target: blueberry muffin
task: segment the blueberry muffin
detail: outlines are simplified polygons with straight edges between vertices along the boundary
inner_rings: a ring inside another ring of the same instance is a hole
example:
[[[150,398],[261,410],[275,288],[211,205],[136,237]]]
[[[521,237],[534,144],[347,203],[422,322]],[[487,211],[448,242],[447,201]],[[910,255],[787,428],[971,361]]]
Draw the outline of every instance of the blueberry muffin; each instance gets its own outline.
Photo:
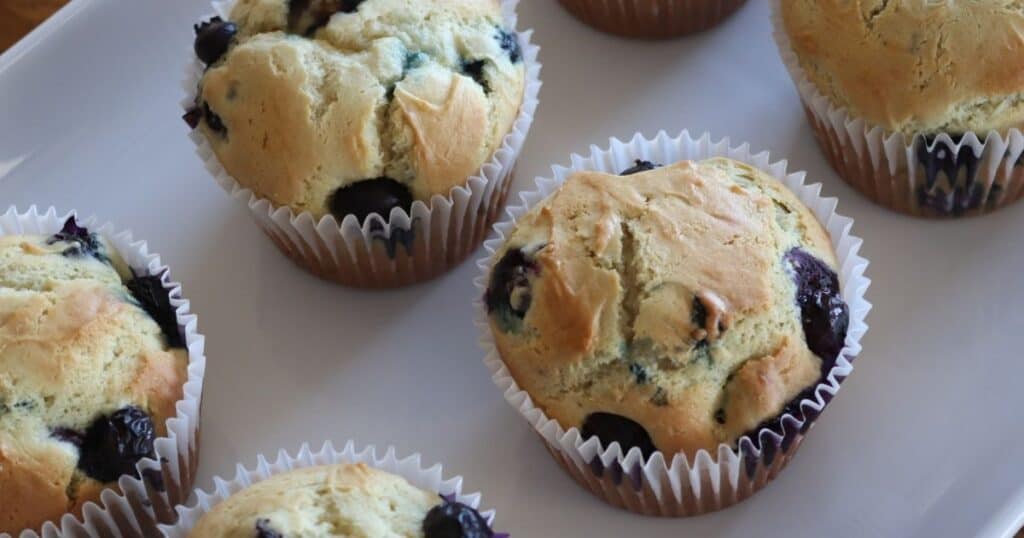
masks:
[[[488,538],[499,536],[491,530],[486,520],[473,508],[415,487],[402,478],[361,464],[338,464],[305,468],[273,476],[229,497],[203,516],[189,534],[190,538],[252,538],[386,537],[407,538]]]
[[[136,464],[142,457],[154,457],[153,439],[166,435],[165,422],[173,416],[186,379],[187,353],[168,294],[158,277],[134,276],[113,248],[102,238],[77,225],[73,216],[54,236],[0,235],[0,499],[0,531],[16,534],[25,529],[34,529],[69,512],[79,515],[85,503],[96,500],[124,474],[138,476]],[[163,489],[160,473],[146,474],[151,488]]]
[[[222,166],[242,185],[273,204],[312,214],[315,220],[332,213],[339,221],[351,213],[361,221],[373,212],[387,219],[393,207],[409,210],[414,200],[428,202],[433,195],[448,196],[453,188],[464,185],[498,149],[517,116],[524,95],[525,69],[517,34],[504,27],[499,0],[239,0],[227,21],[216,18],[196,26],[195,52],[207,68],[200,81],[195,105],[184,118],[207,138]]]
[[[991,131],[1005,136],[1009,130],[1024,127],[1024,77],[1015,59],[1024,57],[1024,42],[1019,38],[1024,21],[1024,4],[994,0],[944,2],[852,2],[836,0],[781,0],[778,13],[791,52],[801,73],[832,106],[844,108],[852,119],[866,122],[850,133],[880,128],[886,136],[900,134],[911,148],[909,153],[898,147],[899,160],[909,159],[909,163],[890,163],[885,155],[863,155],[845,132],[837,137],[819,132],[824,147],[842,150],[832,157],[841,175],[874,200],[898,210],[925,216],[956,216],[987,211],[1009,201],[1009,184],[1020,171],[998,171],[993,179],[985,170],[988,157],[959,142],[970,132],[983,142]],[[857,169],[861,161],[876,161],[875,169]],[[1002,148],[991,160],[1006,159]]]
[[[568,11],[585,23],[602,31],[626,37],[642,39],[660,39],[676,37],[706,30],[720,23],[742,6],[746,0],[558,0]]]
[[[484,300],[496,346],[514,379],[540,409],[566,429],[579,428],[585,438],[597,436],[605,447],[617,441],[624,451],[638,447],[646,458],[656,451],[693,454],[700,448],[714,452],[721,443],[736,446],[740,437],[777,426],[780,415],[797,412],[797,405],[830,372],[845,342],[850,313],[840,294],[835,255],[827,234],[811,212],[785,186],[755,168],[728,159],[716,158],[698,162],[684,161],[666,167],[644,161],[616,176],[595,172],[576,172],[554,193],[521,217],[494,259]]]

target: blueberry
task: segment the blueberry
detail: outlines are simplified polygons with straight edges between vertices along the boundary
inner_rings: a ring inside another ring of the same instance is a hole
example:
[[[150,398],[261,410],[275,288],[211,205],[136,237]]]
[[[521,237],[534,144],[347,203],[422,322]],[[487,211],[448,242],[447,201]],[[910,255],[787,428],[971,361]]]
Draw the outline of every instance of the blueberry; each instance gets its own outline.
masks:
[[[810,350],[822,359],[822,372],[826,373],[831,370],[844,345],[849,324],[849,309],[840,294],[839,280],[835,272],[822,261],[802,249],[794,248],[786,252],[785,259],[797,288],[796,300],[800,308],[801,319],[807,344]]]
[[[474,508],[445,498],[442,503],[431,509],[424,518],[422,528],[425,538],[491,538],[496,535],[490,528],[486,520]]]
[[[638,159],[633,166],[623,171],[618,175],[623,176],[627,176],[647,171],[653,170],[661,166],[652,162]]]
[[[90,233],[87,228],[79,226],[74,216],[70,216],[65,222],[61,231],[50,237],[47,241],[48,246],[60,242],[65,242],[71,245],[62,252],[63,256],[74,258],[85,256],[91,256],[101,261],[108,261],[107,257],[103,252],[103,247],[96,234]]]
[[[917,157],[924,170],[924,182],[917,187],[918,205],[935,210],[938,214],[958,216],[982,206],[985,202],[985,190],[983,185],[977,182],[980,160],[969,145],[963,144],[957,150],[954,146],[962,141],[963,134],[952,134],[950,144],[939,141],[935,135],[920,136],[917,141]],[[940,181],[944,175],[946,182]]]
[[[191,129],[196,129],[203,118],[204,112],[202,108],[196,105],[188,109],[182,118]]]
[[[168,347],[177,348],[185,348],[185,343],[180,332],[176,314],[176,310],[170,301],[170,291],[164,287],[162,280],[159,276],[136,276],[125,285],[139,304],[160,327],[167,340]]]
[[[272,529],[270,525],[270,520],[266,518],[257,519],[256,526],[256,538],[283,538],[282,534]]]
[[[486,64],[486,60],[477,60],[475,61],[464,61],[461,66],[463,73],[474,80],[482,88],[485,93],[490,93],[491,89],[485,75],[484,70]]]
[[[340,222],[349,214],[355,215],[360,224],[371,214],[376,213],[387,220],[393,208],[400,207],[410,213],[413,202],[412,194],[405,185],[387,177],[382,177],[361,181],[339,188],[329,197],[327,204],[330,211]]]
[[[223,136],[227,135],[227,129],[220,116],[213,112],[209,106],[209,104],[204,102],[202,106],[203,112],[203,117],[210,128],[212,130]]]
[[[692,301],[691,308],[691,324],[698,329],[704,329],[707,324],[707,309],[699,297],[695,296]]]
[[[119,410],[108,416],[101,417],[92,423],[81,438],[78,468],[87,475],[101,482],[114,482],[121,476],[127,474],[138,477],[136,465],[142,458],[154,456],[153,448],[155,431],[151,418],[142,410],[137,407],[130,406]]]
[[[496,36],[501,48],[507,52],[512,63],[518,63],[522,58],[522,52],[517,33],[511,30],[506,30],[500,27]]]
[[[219,17],[213,17],[212,19],[194,26],[196,37],[194,43],[194,49],[197,56],[205,65],[210,65],[216,62],[225,54],[238,31],[237,25],[229,21],[225,21]]]
[[[532,299],[530,292],[530,278],[539,273],[539,268],[533,260],[520,248],[510,248],[494,266],[490,282],[485,294],[485,303],[489,313],[496,316],[505,323],[514,327],[516,322],[523,320],[530,307]]]
[[[650,436],[643,426],[633,420],[616,414],[601,412],[596,412],[587,416],[581,428],[581,435],[586,439],[596,436],[600,439],[602,446],[606,449],[612,442],[618,442],[624,453],[635,447],[639,448],[645,459],[649,458],[657,450]]]
[[[650,380],[649,372],[639,363],[633,362],[629,364],[629,372],[633,375],[635,382],[639,385],[647,384]]]
[[[332,16],[336,13],[354,13],[364,0],[288,0],[288,28],[291,33],[309,36],[327,24]]]
[[[84,438],[82,433],[69,428],[59,427],[51,429],[51,437],[60,441],[71,444],[77,447],[81,447],[84,441]]]

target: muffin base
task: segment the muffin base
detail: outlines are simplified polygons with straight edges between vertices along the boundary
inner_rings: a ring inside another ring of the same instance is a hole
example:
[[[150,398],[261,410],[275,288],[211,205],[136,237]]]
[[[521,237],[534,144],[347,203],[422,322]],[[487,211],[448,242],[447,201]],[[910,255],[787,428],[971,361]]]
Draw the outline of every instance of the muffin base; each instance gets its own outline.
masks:
[[[111,487],[101,492],[98,503],[87,502],[79,514],[66,514],[57,521],[46,522],[40,529],[26,529],[19,534],[20,538],[99,538],[111,536],[156,536],[156,523],[172,521],[176,518],[174,507],[187,499],[192,489],[199,460],[199,427],[205,365],[205,337],[197,332],[197,317],[189,312],[189,302],[182,298],[181,285],[169,280],[169,268],[162,264],[158,255],[150,253],[146,242],[134,240],[130,232],[115,230],[111,224],[100,225],[94,217],[79,220],[82,225],[104,236],[130,266],[140,274],[161,275],[164,287],[170,291],[170,300],[177,312],[179,328],[184,335],[188,356],[187,376],[182,397],[176,404],[176,415],[166,420],[167,436],[158,438],[154,442],[155,459],[143,459],[137,465],[141,478],[124,475]],[[52,206],[42,214],[33,206],[21,214],[13,207],[0,216],[0,235],[22,233],[49,235],[60,230],[63,223],[73,212],[60,216]],[[145,475],[157,472],[163,478],[164,490],[157,490]],[[7,534],[0,533],[0,538],[10,538]]]
[[[492,224],[496,221],[505,205],[515,174],[514,166],[504,181],[489,193],[489,199],[481,203],[477,211],[478,215],[468,229],[463,228],[464,219],[435,219],[431,230],[415,219],[411,227],[413,239],[408,245],[373,236],[373,232],[351,241],[342,236],[322,237],[313,245],[294,241],[280,227],[257,220],[264,232],[286,256],[299,266],[323,279],[356,288],[383,289],[401,287],[429,281],[442,275],[463,262],[485,238]],[[332,239],[335,244],[327,245]]]
[[[509,217],[495,226],[496,236],[483,243],[488,254],[477,262],[482,274],[474,281],[478,291],[475,320],[486,355],[484,361],[506,399],[533,427],[557,462],[584,488],[613,506],[645,515],[675,517],[698,515],[731,506],[765,487],[789,463],[807,433],[853,369],[851,361],[861,352],[860,341],[867,329],[865,320],[871,306],[863,296],[871,281],[864,276],[868,262],[858,254],[862,241],[850,234],[853,220],[836,214],[836,200],[820,196],[820,184],[806,185],[804,173],[788,173],[785,161],[772,163],[767,152],[753,154],[747,145],[731,146],[728,139],[713,142],[708,134],[693,139],[686,131],[673,139],[663,132],[651,140],[638,135],[628,142],[612,139],[607,149],[594,148],[588,156],[572,155],[572,167],[554,167],[552,177],[537,179],[535,189],[522,194],[522,204],[509,208]],[[546,415],[516,383],[496,347],[483,300],[493,257],[514,226],[516,220],[554,191],[576,170],[593,170],[616,174],[632,165],[636,159],[667,164],[685,159],[703,159],[717,156],[726,157],[750,164],[778,179],[804,202],[828,231],[837,254],[844,297],[850,309],[850,323],[846,344],[831,371],[814,387],[813,396],[799,402],[797,414],[784,414],[779,421],[779,427],[757,431],[757,442],[745,435],[735,448],[721,443],[714,451],[701,450],[694,454],[657,452],[645,461],[638,447],[624,452],[617,442],[603,448],[598,438],[583,439],[577,427],[567,430]]]
[[[569,12],[586,24],[607,33],[635,39],[666,39],[696,33],[710,28],[722,22],[741,7],[747,0],[558,0]]]
[[[834,105],[806,76],[793,49],[782,20],[780,0],[771,0],[773,34],[782,59],[793,80],[818,144],[835,171],[843,180],[876,204],[909,216],[948,219],[988,214],[1024,198],[1024,134],[1018,129],[1009,129],[1004,135],[996,132],[939,133],[911,136],[892,132],[851,115],[849,110]],[[925,161],[934,168],[928,171]]]

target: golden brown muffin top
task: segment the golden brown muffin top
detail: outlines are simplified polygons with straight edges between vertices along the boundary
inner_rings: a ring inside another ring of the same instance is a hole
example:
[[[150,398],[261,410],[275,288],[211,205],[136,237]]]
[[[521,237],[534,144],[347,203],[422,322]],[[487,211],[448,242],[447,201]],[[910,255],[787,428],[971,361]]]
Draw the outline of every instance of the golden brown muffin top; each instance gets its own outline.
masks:
[[[804,73],[815,86],[836,105],[848,108],[852,115],[893,132],[913,133],[1005,131],[1024,124],[1024,70],[1019,68],[1024,60],[1024,3],[1011,0],[781,0],[784,27]]]
[[[608,414],[627,419],[640,428],[632,438],[650,437],[648,443],[632,443],[646,453],[656,448],[669,454],[716,448],[721,443],[735,443],[741,435],[778,415],[793,398],[818,382],[841,348],[847,327],[840,318],[828,327],[837,331],[824,346],[815,334],[805,338],[799,299],[802,264],[834,278],[835,257],[828,236],[808,209],[778,181],[751,167],[728,159],[718,158],[697,162],[688,161],[623,177],[594,172],[576,172],[553,194],[522,217],[496,256],[486,300],[497,347],[512,375],[539,408],[565,428],[580,427],[585,436],[599,435],[606,445],[617,436],[594,415]]]

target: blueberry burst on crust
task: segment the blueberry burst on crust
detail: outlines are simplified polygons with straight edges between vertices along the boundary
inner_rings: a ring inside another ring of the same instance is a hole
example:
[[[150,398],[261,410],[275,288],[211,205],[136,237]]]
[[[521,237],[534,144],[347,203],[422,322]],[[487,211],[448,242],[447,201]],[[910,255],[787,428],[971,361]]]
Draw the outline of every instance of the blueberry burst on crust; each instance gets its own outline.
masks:
[[[474,508],[456,501],[454,495],[441,495],[443,502],[430,510],[424,519],[422,526],[425,538],[509,538],[508,533],[496,533],[492,531],[485,518]]]

